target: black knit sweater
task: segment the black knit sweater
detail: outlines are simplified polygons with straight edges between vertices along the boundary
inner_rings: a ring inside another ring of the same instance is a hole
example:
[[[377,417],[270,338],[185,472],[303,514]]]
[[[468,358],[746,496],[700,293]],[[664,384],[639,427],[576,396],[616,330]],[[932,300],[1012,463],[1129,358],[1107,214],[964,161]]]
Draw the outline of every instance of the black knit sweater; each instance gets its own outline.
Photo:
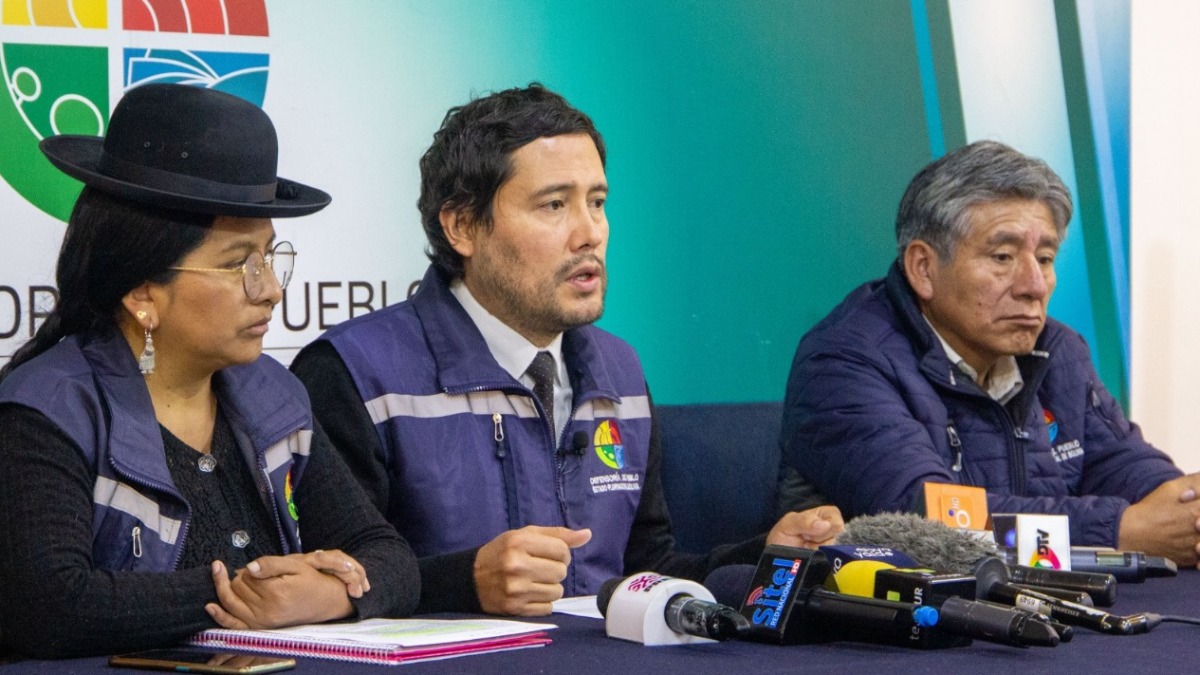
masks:
[[[174,644],[203,629],[216,627],[203,605],[217,600],[207,564],[213,542],[227,542],[228,532],[207,532],[215,521],[201,517],[192,526],[206,531],[189,533],[200,566],[159,573],[98,570],[92,566],[92,498],[95,474],[73,442],[42,414],[17,404],[0,405],[0,644],[32,657],[53,658],[122,652]],[[356,558],[367,569],[372,591],[352,602],[358,617],[402,616],[412,612],[419,596],[419,579],[413,553],[368,500],[319,428],[315,430],[306,472],[295,493],[304,550],[339,549]],[[279,544],[263,541],[263,545],[277,552]],[[224,452],[226,463],[239,455]]]

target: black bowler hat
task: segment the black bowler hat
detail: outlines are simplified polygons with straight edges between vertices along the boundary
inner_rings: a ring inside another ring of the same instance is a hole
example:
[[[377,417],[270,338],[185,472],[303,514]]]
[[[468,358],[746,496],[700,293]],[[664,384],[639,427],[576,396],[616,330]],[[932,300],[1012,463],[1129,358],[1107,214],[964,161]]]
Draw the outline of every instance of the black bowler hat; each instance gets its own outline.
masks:
[[[215,90],[177,84],[147,84],[129,90],[116,105],[105,137],[62,135],[46,138],[39,144],[42,151],[57,168],[91,187],[141,203],[193,212],[242,217],[290,217],[307,215],[325,207],[331,199],[327,192],[277,177],[278,140],[269,116],[257,106],[238,97]]]

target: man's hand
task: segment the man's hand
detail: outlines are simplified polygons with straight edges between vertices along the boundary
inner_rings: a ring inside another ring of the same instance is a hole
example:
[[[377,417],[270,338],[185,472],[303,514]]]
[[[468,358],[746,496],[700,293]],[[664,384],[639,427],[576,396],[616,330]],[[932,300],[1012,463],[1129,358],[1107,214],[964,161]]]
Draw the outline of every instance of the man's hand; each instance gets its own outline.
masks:
[[[248,567],[238,571],[231,582],[222,561],[212,563],[212,575],[219,602],[206,605],[205,609],[219,625],[228,629],[271,628],[328,621],[349,616],[354,611],[347,590],[347,583],[337,576],[321,571],[312,564],[312,554],[295,554],[286,556],[265,556],[249,563]]]
[[[780,545],[801,548],[811,548],[834,543],[835,537],[844,530],[844,521],[839,509],[832,505],[826,505],[799,512],[789,512],[782,517],[767,535],[767,545]]]
[[[580,547],[591,539],[591,531],[587,529],[576,530],[560,527],[528,526],[517,530],[506,531],[480,548],[475,559],[474,574],[477,592],[483,612],[494,614],[524,616],[541,616],[550,614],[552,602],[563,596],[561,582],[566,576],[571,557],[570,549]]]
[[[1133,504],[1126,509],[1120,521],[1118,547],[1123,550],[1140,551],[1153,555],[1166,556],[1180,565],[1198,566],[1200,558],[1200,501],[1196,498],[1200,488],[1200,474],[1191,474],[1164,483],[1137,503]]]

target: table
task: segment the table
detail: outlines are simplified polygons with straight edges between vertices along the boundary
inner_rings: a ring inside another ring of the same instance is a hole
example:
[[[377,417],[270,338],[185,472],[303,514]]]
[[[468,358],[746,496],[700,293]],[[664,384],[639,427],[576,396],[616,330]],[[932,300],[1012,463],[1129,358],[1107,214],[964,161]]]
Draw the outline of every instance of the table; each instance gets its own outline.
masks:
[[[1166,622],[1147,635],[1115,637],[1078,629],[1074,641],[1056,647],[1021,649],[977,641],[971,646],[945,650],[925,651],[849,642],[785,647],[741,642],[651,648],[606,637],[602,620],[560,615],[538,620],[560,626],[550,634],[555,641],[547,647],[399,666],[405,674],[436,675],[456,673],[618,675],[683,673],[720,675],[739,674],[887,673],[894,670],[909,675],[924,673],[1076,673],[1088,670],[1096,672],[1189,672],[1200,659],[1200,626]],[[1188,569],[1175,578],[1149,580],[1143,584],[1121,584],[1114,612],[1124,615],[1143,611],[1200,617],[1200,572]],[[1,675],[96,673],[115,673],[102,657],[61,661],[20,661],[0,666]],[[399,672],[380,666],[301,659],[293,673],[372,673]]]

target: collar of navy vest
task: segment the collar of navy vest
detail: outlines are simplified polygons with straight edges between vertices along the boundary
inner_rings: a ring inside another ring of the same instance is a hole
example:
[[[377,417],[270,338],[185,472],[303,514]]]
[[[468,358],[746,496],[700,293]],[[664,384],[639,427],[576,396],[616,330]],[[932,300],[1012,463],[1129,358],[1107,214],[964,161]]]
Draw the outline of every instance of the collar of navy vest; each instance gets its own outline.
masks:
[[[284,367],[265,355],[260,355],[258,362],[225,368],[214,375],[214,385],[231,425],[248,437],[255,451],[260,453],[296,431],[313,429],[311,405],[303,388]],[[279,377],[298,385],[290,387],[280,386]],[[273,376],[264,365],[279,372]]]
[[[594,335],[597,330],[594,326],[588,325],[566,331],[563,340],[563,352],[573,387],[576,391],[575,398],[580,401],[597,397],[601,397],[620,402],[621,398],[613,384],[614,380],[608,369],[609,363],[597,346]]]
[[[97,386],[110,410],[109,444],[112,449],[111,458],[115,467],[124,474],[148,480],[155,486],[178,496],[166,463],[138,461],[137,455],[126,451],[135,448],[141,453],[148,448],[157,456],[161,456],[165,450],[149,392],[130,347],[119,331],[109,330],[104,332],[85,337],[81,341],[81,352],[92,368]]]
[[[112,330],[83,338],[81,346],[82,354],[92,366],[98,387],[111,411],[112,458],[115,466],[132,476],[138,476],[175,493],[166,462],[141,462],[132,454],[125,456],[123,450],[152,448],[160,454],[164,452],[162,437],[149,392],[129,345],[118,331]],[[214,374],[214,385],[226,414],[234,426],[244,430],[253,443],[255,452],[260,453],[289,434],[312,426],[307,402],[286,391],[259,369],[248,365],[227,368]]]
[[[506,390],[528,392],[525,388],[498,364],[492,356],[483,336],[449,289],[449,283],[430,265],[412,299],[413,308],[421,323],[437,368],[438,385],[445,393],[458,394],[480,390]],[[563,341],[563,357],[567,363],[577,400],[598,397],[620,400],[600,350],[596,347],[592,333],[595,329],[589,325],[565,331]]]

